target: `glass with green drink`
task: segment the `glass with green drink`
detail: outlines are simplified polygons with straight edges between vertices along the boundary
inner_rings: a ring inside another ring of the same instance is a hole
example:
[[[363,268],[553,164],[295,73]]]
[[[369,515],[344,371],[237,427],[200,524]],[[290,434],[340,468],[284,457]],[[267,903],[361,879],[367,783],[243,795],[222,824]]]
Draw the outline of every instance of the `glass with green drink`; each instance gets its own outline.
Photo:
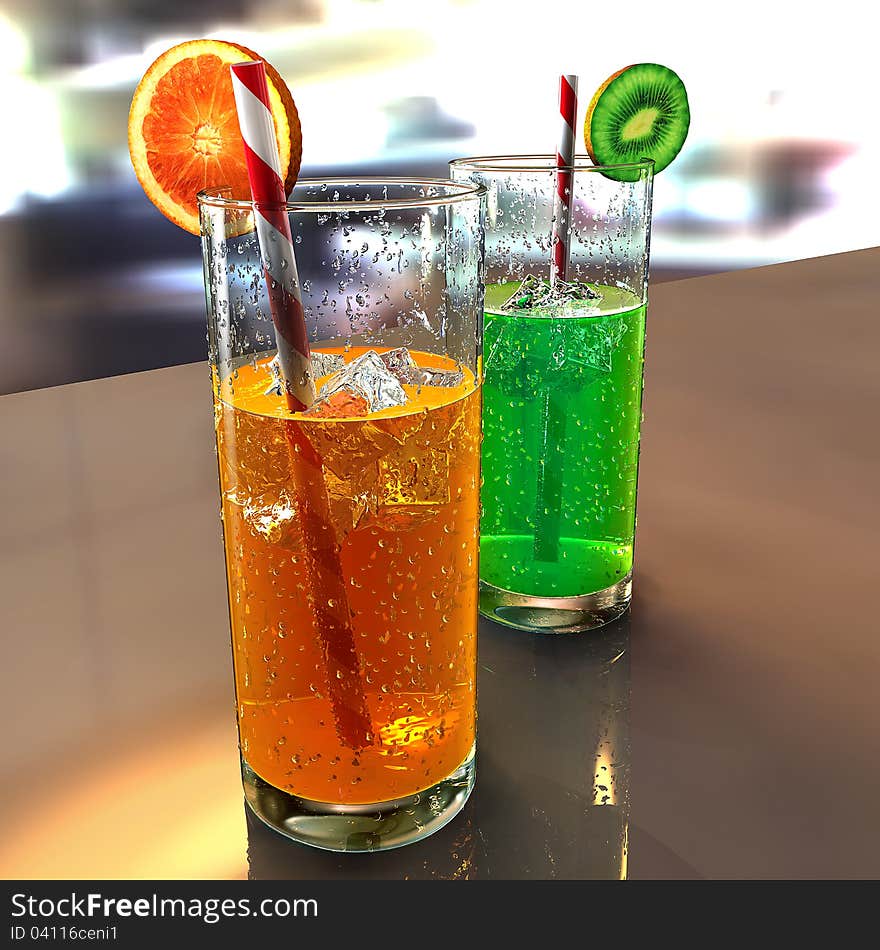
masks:
[[[578,156],[573,165],[567,281],[549,286],[557,160],[551,154],[463,159],[452,163],[453,177],[483,183],[488,189],[485,271],[483,473],[480,566],[480,610],[487,616],[513,627],[571,632],[597,626],[623,613],[630,601],[638,466],[653,162],[646,160],[628,165],[629,181],[605,177],[606,169]]]
[[[561,75],[559,93],[561,131],[556,155],[522,155],[467,158],[451,161],[451,177],[486,187],[484,372],[480,571],[480,612],[516,629],[573,632],[597,627],[618,617],[629,605],[632,587],[653,177],[677,156],[687,135],[691,115],[683,82],[669,67],[645,62],[617,71],[600,86],[587,108],[583,134],[589,156],[576,156],[577,76]]]

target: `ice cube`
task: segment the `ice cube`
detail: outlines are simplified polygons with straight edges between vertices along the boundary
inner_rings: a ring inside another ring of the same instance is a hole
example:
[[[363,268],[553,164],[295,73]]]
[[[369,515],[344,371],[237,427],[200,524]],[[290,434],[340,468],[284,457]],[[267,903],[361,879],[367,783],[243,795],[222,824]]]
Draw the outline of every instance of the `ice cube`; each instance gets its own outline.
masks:
[[[417,365],[406,347],[401,347],[381,354],[380,358],[387,368],[396,376],[401,380],[401,374],[417,368]]]
[[[223,407],[216,430],[217,436],[219,461],[225,487],[237,491],[238,496],[245,499],[257,498],[269,493],[276,493],[289,481],[291,464],[290,447],[281,421],[268,425],[266,418],[247,412],[234,411],[227,407]]]
[[[313,350],[311,353],[311,363],[312,377],[316,381],[322,377],[339,371],[344,368],[345,362],[343,358],[336,354],[331,354]]]
[[[416,386],[455,387],[461,385],[464,379],[462,371],[451,371],[420,367],[415,367],[400,378],[403,383]]]
[[[406,347],[402,347],[397,349],[381,354],[380,359],[402,384],[416,386],[426,385],[430,386],[451,387],[460,386],[465,376],[459,371],[451,371],[422,367],[417,364]]]
[[[443,449],[431,449],[419,452],[415,458],[411,453],[392,454],[379,461],[378,506],[374,521],[382,528],[395,531],[408,530],[429,522],[435,522],[450,499],[449,488],[449,457]]]
[[[378,466],[374,463],[346,478],[340,478],[327,468],[324,475],[328,494],[331,516],[339,541],[345,538],[350,531],[368,522],[377,509],[378,501],[375,488],[378,477]]]
[[[239,507],[244,521],[253,532],[267,543],[287,549],[298,550],[303,547],[300,513],[293,498],[283,491],[274,498],[266,496],[239,500],[227,493],[227,499]]]
[[[320,406],[342,390],[352,396],[360,396],[367,401],[367,411],[372,412],[405,404],[408,398],[398,379],[387,367],[375,351],[370,350],[346,365],[329,379],[322,387],[314,404],[306,413],[327,415],[326,409],[322,410]],[[357,401],[353,399],[352,406],[357,405]]]
[[[340,479],[350,479],[356,474],[375,464],[379,458],[398,447],[398,439],[372,422],[365,422],[356,428],[344,422],[329,421],[319,426],[309,426],[306,430],[306,435],[316,451],[321,457],[325,470],[329,469]]]
[[[512,396],[531,398],[548,387],[576,391],[597,382],[612,372],[614,355],[628,331],[626,323],[614,315],[600,316],[584,321],[552,320],[536,324],[534,333],[525,342],[521,328],[507,320],[487,314],[484,330],[486,344],[485,363],[491,385],[498,386],[506,393]]]
[[[549,279],[528,275],[517,289],[498,309],[503,313],[514,312],[518,310],[552,307],[564,302],[597,300],[601,295],[584,283],[566,282],[558,279],[551,284]]]
[[[582,328],[577,347],[569,358],[570,363],[587,367],[606,373],[613,372],[613,355],[627,331],[627,325],[622,321],[611,321],[597,322],[589,327]]]
[[[368,427],[376,432],[375,438],[377,442],[381,438],[390,449],[394,443],[398,445],[404,445],[411,439],[415,438],[421,430],[428,417],[428,409],[423,408],[403,416],[399,416],[392,419],[377,419]]]
[[[449,500],[449,463],[447,453],[441,449],[429,449],[414,457],[403,458],[390,455],[379,461],[379,472],[384,484],[384,491],[381,501],[383,505],[431,505],[446,504]]]
[[[337,390],[314,404],[306,413],[318,417],[355,417],[368,415],[369,405],[367,399],[361,394],[344,387]]]
[[[344,359],[340,356],[313,350],[310,355],[311,375],[313,380],[317,380],[326,375],[337,372],[345,366]],[[284,391],[279,360],[277,355],[268,363],[274,380],[266,390],[263,395],[273,395],[282,396]]]

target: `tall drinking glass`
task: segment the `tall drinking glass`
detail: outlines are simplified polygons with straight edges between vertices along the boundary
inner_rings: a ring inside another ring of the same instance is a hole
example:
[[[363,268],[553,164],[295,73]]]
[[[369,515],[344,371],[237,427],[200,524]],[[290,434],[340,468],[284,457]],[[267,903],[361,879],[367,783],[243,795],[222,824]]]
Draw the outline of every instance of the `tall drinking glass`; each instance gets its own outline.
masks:
[[[299,182],[288,205],[318,399],[307,412],[289,413],[275,366],[275,334],[250,201],[236,201],[220,190],[199,196],[216,432],[242,770],[246,801],[260,819],[296,840],[331,850],[371,850],[405,845],[442,827],[464,804],[474,783],[476,635],[483,289],[481,271],[484,188],[439,180],[339,180]]]
[[[480,582],[480,612],[511,627],[559,632],[581,631],[606,623],[626,610],[631,596],[642,390],[653,162],[597,167],[584,156],[575,160],[572,189],[567,280],[550,292],[556,164],[555,155],[526,155],[460,159],[451,163],[453,179],[487,187],[484,425]]]

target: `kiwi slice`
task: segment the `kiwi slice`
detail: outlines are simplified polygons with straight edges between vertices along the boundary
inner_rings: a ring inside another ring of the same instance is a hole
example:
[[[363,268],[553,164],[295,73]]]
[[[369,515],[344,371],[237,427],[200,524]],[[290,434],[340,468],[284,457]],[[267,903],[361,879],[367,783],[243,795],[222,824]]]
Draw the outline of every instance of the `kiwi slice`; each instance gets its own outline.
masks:
[[[661,171],[676,157],[686,138],[690,121],[690,112],[685,85],[673,70],[659,64],[641,63],[624,68],[610,76],[596,92],[587,110],[584,131],[586,149],[596,165],[624,164],[650,158],[654,160],[654,173]],[[640,175],[637,169],[605,171],[607,177],[621,181],[636,181]]]

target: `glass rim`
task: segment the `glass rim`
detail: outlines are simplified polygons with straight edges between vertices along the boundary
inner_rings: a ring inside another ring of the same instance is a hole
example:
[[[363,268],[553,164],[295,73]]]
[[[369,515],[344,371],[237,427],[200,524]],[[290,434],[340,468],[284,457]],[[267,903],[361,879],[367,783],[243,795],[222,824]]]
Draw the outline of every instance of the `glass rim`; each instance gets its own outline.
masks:
[[[293,187],[312,186],[379,185],[384,184],[418,186],[446,189],[449,193],[414,197],[304,201],[287,199],[286,206],[287,212],[306,212],[323,213],[344,210],[364,211],[368,210],[431,207],[453,204],[479,197],[487,193],[486,185],[439,178],[371,176],[344,176],[336,177],[299,179]],[[234,198],[228,195],[229,186],[218,186],[197,192],[198,207],[209,207],[240,211],[254,210],[255,204],[253,199]]]
[[[531,153],[527,154],[504,154],[466,157],[450,160],[450,169],[460,168],[472,171],[487,172],[554,172],[558,169],[556,153]],[[654,159],[644,158],[631,162],[599,165],[594,163],[588,154],[577,154],[571,166],[565,166],[581,172],[591,172],[618,171],[630,169],[649,170],[653,173]]]

